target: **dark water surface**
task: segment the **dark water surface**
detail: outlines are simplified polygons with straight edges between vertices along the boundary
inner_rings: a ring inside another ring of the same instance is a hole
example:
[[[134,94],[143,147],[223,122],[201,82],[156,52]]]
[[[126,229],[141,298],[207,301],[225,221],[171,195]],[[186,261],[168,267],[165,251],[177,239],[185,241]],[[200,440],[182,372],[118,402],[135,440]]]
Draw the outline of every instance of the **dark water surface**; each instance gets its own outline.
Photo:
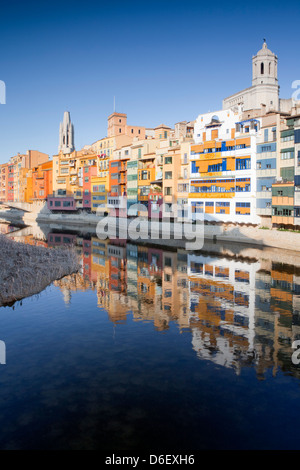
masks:
[[[212,247],[201,253],[192,254],[181,250],[166,250],[123,242],[101,241],[95,235],[37,227],[14,232],[16,239],[30,243],[37,239],[39,243],[51,246],[74,243],[82,258],[82,272],[55,282],[40,294],[0,309],[0,338],[6,345],[6,364],[0,364],[0,449],[101,449],[107,451],[193,451],[205,449],[300,449],[300,366],[292,362],[292,342],[300,338],[300,260],[288,253],[244,247],[231,249],[216,248],[217,253],[212,253]]]

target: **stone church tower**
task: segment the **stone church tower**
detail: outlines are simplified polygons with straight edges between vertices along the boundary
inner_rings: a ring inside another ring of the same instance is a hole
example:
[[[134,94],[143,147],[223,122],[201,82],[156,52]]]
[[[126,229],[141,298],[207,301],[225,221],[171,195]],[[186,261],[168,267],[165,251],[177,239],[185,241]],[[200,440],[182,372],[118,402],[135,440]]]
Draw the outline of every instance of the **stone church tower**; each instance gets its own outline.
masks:
[[[273,85],[278,86],[277,71],[277,62],[278,60],[276,55],[270,51],[267,47],[265,39],[262,48],[252,59],[252,85],[254,86],[262,84]]]
[[[63,122],[61,124],[60,122],[59,139],[59,146],[58,151],[62,151],[64,154],[68,154],[73,152],[75,150],[74,141],[74,128],[70,118],[70,113],[66,111],[64,114]]]
[[[278,60],[276,55],[268,49],[265,39],[262,46],[262,47],[252,59],[252,86],[230,96],[223,100],[223,109],[231,109],[234,111],[246,111],[253,110],[265,112],[272,111],[278,112],[280,109],[279,90],[277,75],[277,64]]]

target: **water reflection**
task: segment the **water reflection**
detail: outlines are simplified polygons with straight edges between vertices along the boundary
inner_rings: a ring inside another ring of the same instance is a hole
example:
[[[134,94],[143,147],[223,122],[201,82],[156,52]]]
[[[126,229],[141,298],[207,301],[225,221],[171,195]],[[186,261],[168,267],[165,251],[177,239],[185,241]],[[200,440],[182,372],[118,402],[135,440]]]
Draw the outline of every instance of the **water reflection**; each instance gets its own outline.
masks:
[[[263,379],[269,369],[275,377],[279,369],[299,378],[299,368],[291,363],[292,342],[300,337],[300,260],[292,254],[275,251],[244,248],[238,256],[234,251],[220,252],[220,247],[215,247],[216,254],[207,250],[200,253],[191,253],[180,249],[166,250],[159,247],[134,244],[128,241],[99,240],[93,233],[82,234],[57,228],[46,231],[37,226],[35,232],[30,226],[11,235],[15,239],[54,247],[62,245],[75,245],[83,263],[81,272],[55,282],[62,292],[66,305],[71,305],[73,292],[92,290],[96,291],[98,307],[105,309],[111,322],[117,325],[125,322],[129,313],[135,321],[152,322],[158,331],[165,332],[174,321],[181,331],[188,331],[192,347],[199,359],[207,360],[224,367],[234,369],[238,375],[245,366],[255,368],[258,379]]]

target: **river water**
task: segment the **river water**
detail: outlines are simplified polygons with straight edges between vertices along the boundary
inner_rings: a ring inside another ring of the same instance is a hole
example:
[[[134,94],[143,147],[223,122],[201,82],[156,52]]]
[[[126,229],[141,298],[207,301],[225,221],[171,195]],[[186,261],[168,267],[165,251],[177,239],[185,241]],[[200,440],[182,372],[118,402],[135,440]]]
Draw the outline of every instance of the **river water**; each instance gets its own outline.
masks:
[[[0,449],[101,449],[108,452],[129,451],[194,451],[204,449],[299,449],[300,389],[300,367],[293,357],[293,342],[300,339],[300,254],[277,250],[252,248],[248,245],[223,246],[206,244],[201,252],[193,253],[178,249],[163,249],[159,246],[146,246],[124,241],[100,240],[92,232],[82,233],[56,226],[34,226],[13,231],[15,227],[2,225],[0,230],[19,241],[52,246],[74,244],[82,260],[81,272],[55,282],[39,294],[0,309],[0,339],[5,343],[5,364],[0,364]]]

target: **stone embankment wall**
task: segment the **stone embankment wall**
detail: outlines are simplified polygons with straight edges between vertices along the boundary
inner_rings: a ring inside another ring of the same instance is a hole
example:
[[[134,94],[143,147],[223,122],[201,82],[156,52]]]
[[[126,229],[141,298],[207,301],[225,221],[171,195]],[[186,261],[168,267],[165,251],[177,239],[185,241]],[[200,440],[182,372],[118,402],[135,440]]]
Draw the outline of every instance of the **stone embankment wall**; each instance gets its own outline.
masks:
[[[183,230],[180,224],[170,224],[170,228],[171,238],[175,238],[173,244],[168,239],[169,230],[164,223],[159,223],[159,227],[157,233],[157,239],[155,244],[181,246],[180,241],[182,241],[180,234],[182,232],[186,234],[187,238],[191,240],[197,229],[197,238],[200,240],[204,228],[204,236],[205,240],[211,240],[215,243],[222,242],[230,242],[248,244],[262,247],[266,246],[278,248],[286,250],[300,251],[300,234],[295,232],[280,231],[272,229],[262,229],[258,227],[251,226],[223,225],[206,225],[201,229],[192,224],[186,224]],[[20,202],[20,210],[14,210],[0,211],[0,218],[3,220],[17,220],[29,225],[34,222],[41,223],[56,223],[66,227],[70,226],[82,230],[93,227],[96,229],[99,219],[98,215],[85,213],[79,214],[61,214],[51,213],[47,208],[45,203],[22,206]],[[151,231],[149,227],[141,233],[141,239],[151,241],[150,235]],[[122,219],[123,228],[132,222],[130,220]],[[109,231],[108,236],[113,235],[114,231]],[[31,212],[26,212],[30,205]]]

